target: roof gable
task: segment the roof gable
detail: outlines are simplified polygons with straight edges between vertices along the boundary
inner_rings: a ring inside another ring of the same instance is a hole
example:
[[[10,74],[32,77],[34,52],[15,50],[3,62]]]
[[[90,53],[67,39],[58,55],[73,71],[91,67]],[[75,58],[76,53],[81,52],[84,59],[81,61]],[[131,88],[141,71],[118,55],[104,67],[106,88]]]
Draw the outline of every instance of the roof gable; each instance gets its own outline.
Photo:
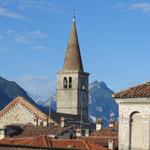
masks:
[[[21,104],[22,106],[26,108],[33,113],[36,117],[40,118],[41,117],[46,119],[47,117],[48,119],[48,116],[40,110],[26,100],[25,98],[19,96],[16,98],[6,106],[0,111],[0,116],[2,116],[6,113],[17,104]]]

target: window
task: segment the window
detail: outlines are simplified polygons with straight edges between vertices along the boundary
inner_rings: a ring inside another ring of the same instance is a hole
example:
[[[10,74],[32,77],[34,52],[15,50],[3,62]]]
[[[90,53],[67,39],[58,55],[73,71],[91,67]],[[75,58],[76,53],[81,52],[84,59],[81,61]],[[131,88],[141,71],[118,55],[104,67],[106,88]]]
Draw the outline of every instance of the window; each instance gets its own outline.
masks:
[[[69,88],[72,88],[72,77],[69,77]]]
[[[63,86],[66,90],[67,86],[67,78],[65,76],[63,82]]]
[[[142,149],[144,148],[143,135],[144,131],[143,133],[143,126],[141,116],[139,112],[137,111],[135,111],[130,114],[129,125],[129,149]]]

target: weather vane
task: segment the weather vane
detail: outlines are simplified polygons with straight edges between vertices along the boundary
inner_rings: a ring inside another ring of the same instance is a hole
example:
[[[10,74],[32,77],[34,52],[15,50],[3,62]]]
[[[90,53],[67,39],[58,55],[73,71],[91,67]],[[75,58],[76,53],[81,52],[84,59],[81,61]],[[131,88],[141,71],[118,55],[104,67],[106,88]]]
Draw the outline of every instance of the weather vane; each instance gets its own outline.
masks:
[[[73,13],[73,16],[75,19],[76,9],[72,9]]]

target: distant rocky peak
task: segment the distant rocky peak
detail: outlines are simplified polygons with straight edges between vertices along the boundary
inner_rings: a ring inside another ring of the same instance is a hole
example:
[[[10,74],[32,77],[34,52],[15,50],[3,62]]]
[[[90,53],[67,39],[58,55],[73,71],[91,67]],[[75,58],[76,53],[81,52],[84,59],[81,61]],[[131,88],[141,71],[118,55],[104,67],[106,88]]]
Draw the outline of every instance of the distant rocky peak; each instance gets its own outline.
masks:
[[[100,81],[100,82],[96,80],[94,81],[91,83],[90,82],[90,87],[89,85],[90,89],[94,88],[95,89],[103,89],[111,91],[113,94],[113,91],[109,89],[104,81]]]
[[[113,91],[110,89],[108,87],[104,81],[99,82],[99,81],[96,80],[92,82],[89,87],[89,116],[93,119],[99,118],[103,118],[104,120],[104,125],[105,127],[108,126],[109,121],[110,117],[114,117],[116,120],[118,116],[118,106],[116,102],[114,101],[112,97]]]

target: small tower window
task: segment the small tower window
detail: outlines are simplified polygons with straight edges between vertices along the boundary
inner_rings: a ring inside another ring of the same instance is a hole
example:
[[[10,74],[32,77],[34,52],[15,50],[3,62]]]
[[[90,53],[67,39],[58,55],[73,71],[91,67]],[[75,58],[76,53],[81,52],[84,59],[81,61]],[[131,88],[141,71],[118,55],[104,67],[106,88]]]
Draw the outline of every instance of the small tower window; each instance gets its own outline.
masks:
[[[67,78],[65,76],[63,82],[63,87],[66,88],[67,88]]]
[[[72,88],[72,77],[69,77],[69,88]]]

